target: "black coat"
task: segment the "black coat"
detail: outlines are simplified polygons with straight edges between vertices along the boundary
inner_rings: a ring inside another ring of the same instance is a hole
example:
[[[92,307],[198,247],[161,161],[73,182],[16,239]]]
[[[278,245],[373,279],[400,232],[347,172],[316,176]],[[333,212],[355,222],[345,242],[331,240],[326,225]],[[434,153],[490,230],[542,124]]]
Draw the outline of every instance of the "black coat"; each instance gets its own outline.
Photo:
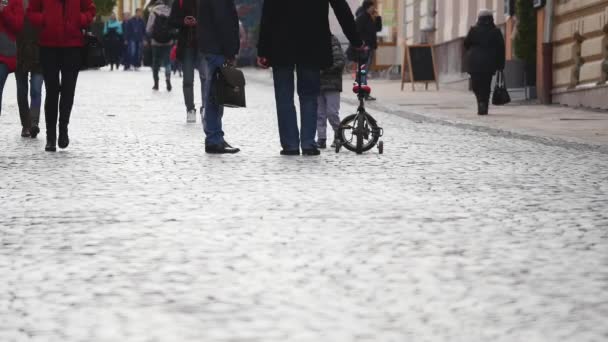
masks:
[[[179,61],[183,61],[185,48],[191,48],[196,50],[198,47],[197,36],[196,31],[197,31],[196,27],[188,27],[184,25],[184,18],[188,16],[197,17],[197,0],[175,0],[172,6],[170,18],[170,23],[172,27],[178,29],[177,58]]]
[[[332,36],[332,45],[333,65],[330,67],[321,71],[321,91],[325,92],[330,91],[336,91],[341,92],[343,89],[343,83],[342,76],[346,62],[346,58],[343,51],[340,41],[334,36]]]
[[[329,24],[329,6],[331,5],[342,28],[350,43],[356,46],[362,46],[361,40],[357,32],[354,17],[349,6],[345,0],[265,0],[263,10],[258,47],[258,56],[267,58],[272,66],[300,65],[324,68],[331,66],[333,61],[332,54],[331,34]]]
[[[492,22],[480,22],[471,28],[465,40],[464,45],[466,50],[467,70],[470,73],[494,73],[499,70],[503,70],[505,66],[505,42],[501,31]]]
[[[199,50],[204,53],[222,55],[227,58],[233,58],[238,54],[240,49],[239,20],[234,0],[199,0],[199,6],[197,19],[198,23],[198,36]]]
[[[357,17],[356,21],[358,32],[360,33],[361,37],[365,43],[370,49],[375,50],[378,48],[378,42],[377,33],[382,31],[382,18],[379,16],[374,19],[369,13],[364,11]]]

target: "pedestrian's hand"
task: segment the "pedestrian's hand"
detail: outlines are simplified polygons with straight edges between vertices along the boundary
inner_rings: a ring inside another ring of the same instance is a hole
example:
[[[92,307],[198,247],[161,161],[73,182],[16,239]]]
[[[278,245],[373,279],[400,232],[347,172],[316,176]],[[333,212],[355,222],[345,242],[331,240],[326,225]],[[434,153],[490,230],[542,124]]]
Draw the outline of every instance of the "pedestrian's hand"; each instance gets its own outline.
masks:
[[[264,69],[268,69],[269,67],[269,62],[267,58],[265,57],[258,57],[257,60],[257,64],[260,68]]]
[[[235,66],[236,64],[236,58],[234,57],[230,57],[226,58],[225,64],[229,66]]]

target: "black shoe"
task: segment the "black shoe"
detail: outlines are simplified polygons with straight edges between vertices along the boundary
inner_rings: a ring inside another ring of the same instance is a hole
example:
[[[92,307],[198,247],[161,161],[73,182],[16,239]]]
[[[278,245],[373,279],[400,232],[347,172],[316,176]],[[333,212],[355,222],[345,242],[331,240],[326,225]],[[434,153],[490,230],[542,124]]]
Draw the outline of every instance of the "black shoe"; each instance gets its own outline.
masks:
[[[59,133],[58,142],[57,144],[59,148],[64,149],[68,147],[69,143],[68,131],[67,127],[61,127],[60,125],[59,129]]]
[[[32,128],[30,130],[30,137],[35,139],[40,132],[40,128],[37,126],[32,126]]]
[[[302,151],[302,155],[307,156],[318,156],[322,153],[316,148],[311,148],[313,149],[303,149]]]
[[[376,101],[376,98],[373,97],[369,95],[368,94],[365,98],[366,101]]]
[[[159,89],[159,83],[160,82],[156,81],[155,80],[154,85],[152,89],[156,91],[160,90]]]
[[[479,103],[478,106],[478,115],[488,115],[488,107],[489,107],[487,103]]]
[[[166,83],[167,92],[168,90],[169,92],[172,91],[172,86],[170,80],[167,80]]]
[[[49,138],[48,136],[47,138],[47,142],[45,147],[45,151],[50,152],[55,152],[56,150],[56,142],[54,137]]]
[[[319,139],[317,142],[317,147],[320,149],[325,149],[327,148],[326,139]]]
[[[227,143],[225,141],[223,144],[213,145],[206,145],[205,148],[205,152],[209,154],[235,154],[241,151],[237,148],[234,148]]]
[[[285,156],[298,156],[300,155],[300,151],[298,150],[282,150],[280,153],[280,155]]]
[[[30,137],[31,135],[31,128],[26,128],[24,127],[22,128],[21,137]]]

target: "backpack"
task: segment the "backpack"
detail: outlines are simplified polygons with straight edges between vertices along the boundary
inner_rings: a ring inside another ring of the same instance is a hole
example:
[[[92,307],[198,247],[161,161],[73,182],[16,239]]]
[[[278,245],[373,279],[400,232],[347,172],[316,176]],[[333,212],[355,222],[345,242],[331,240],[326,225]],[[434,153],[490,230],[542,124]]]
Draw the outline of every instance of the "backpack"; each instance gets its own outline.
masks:
[[[152,33],[152,37],[157,43],[163,44],[170,43],[173,37],[172,29],[170,25],[168,16],[156,14],[153,27]]]

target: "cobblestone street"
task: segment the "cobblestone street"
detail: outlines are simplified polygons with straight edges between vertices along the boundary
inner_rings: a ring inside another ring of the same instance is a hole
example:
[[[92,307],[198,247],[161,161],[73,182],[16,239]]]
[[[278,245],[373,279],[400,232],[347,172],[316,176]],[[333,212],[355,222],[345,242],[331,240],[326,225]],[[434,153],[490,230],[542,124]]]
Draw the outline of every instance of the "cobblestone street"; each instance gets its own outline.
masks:
[[[35,140],[21,138],[13,75],[6,84],[0,127],[0,342],[42,341],[83,342],[247,341],[366,342],[480,342],[484,341],[601,342],[608,338],[608,154],[536,143],[442,125],[413,121],[387,113],[373,113],[385,130],[385,155],[326,151],[319,157],[281,157],[272,89],[265,83],[248,83],[248,109],[225,111],[226,140],[243,151],[238,155],[205,155],[201,125],[186,125],[180,79],[174,79],[174,92],[153,93],[150,73],[96,71],[81,74],[70,130],[71,145],[66,151],[44,153],[45,132]],[[342,116],[355,109],[344,104]]]

